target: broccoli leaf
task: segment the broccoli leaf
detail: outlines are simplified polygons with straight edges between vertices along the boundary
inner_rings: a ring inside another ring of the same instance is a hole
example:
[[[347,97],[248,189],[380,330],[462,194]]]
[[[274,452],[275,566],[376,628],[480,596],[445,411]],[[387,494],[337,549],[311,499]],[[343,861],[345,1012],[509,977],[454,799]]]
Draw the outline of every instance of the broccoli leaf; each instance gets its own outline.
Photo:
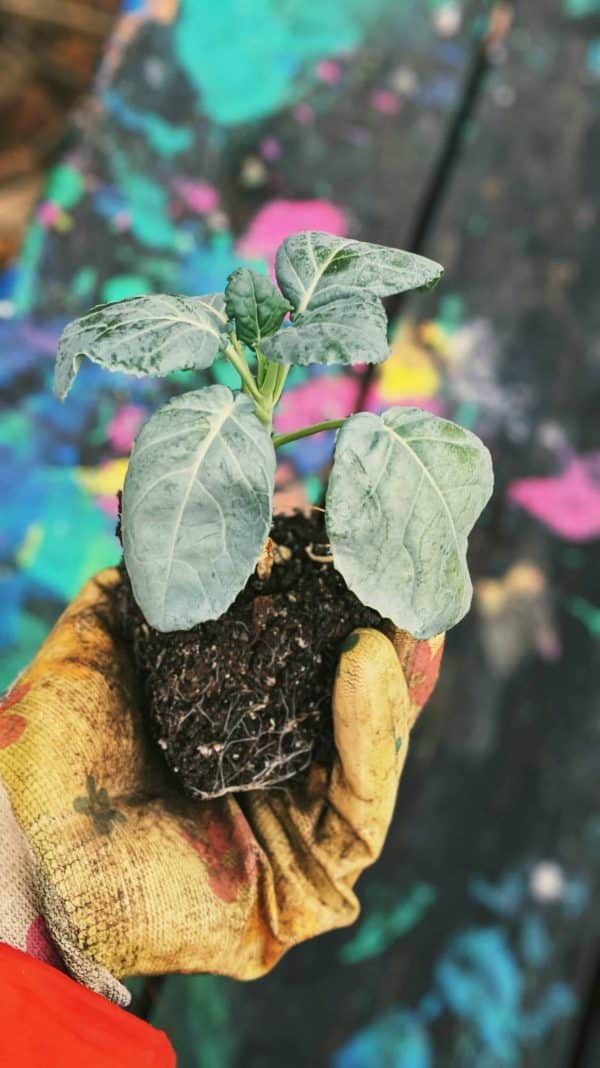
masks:
[[[307,364],[312,363],[331,364],[377,363],[386,359],[389,354],[387,335],[387,320],[381,300],[368,293],[356,294],[352,300],[342,298],[328,302],[298,317],[293,327],[284,328],[262,343],[261,350],[266,358],[274,362],[286,364]]]
[[[56,364],[54,390],[61,400],[68,394],[84,355],[109,371],[120,371],[136,376],[163,376],[173,371],[188,369],[207,369],[213,362],[221,346],[227,320],[225,315],[223,293],[197,297],[158,295],[142,296],[98,306],[66,327],[59,342]]]
[[[297,317],[330,301],[345,297],[355,298],[366,291],[379,298],[416,289],[430,288],[438,282],[443,273],[443,268],[433,261],[413,253],[318,232],[305,231],[288,236],[278,249],[276,260],[276,276],[281,290],[293,305]]]
[[[252,400],[241,394],[233,394],[227,387],[216,385],[172,399],[145,424],[134,446],[124,486],[122,516],[124,557],[136,599],[148,622],[159,631],[184,630],[208,619],[218,618],[229,606],[254,569],[270,529],[275,470],[275,454],[270,435],[256,417]]]
[[[473,592],[466,562],[467,536],[492,493],[493,477],[490,453],[474,434],[450,422],[414,408],[395,407],[379,415],[361,413],[350,417],[338,434],[326,502],[326,523],[335,565],[352,591],[366,604],[418,638],[428,637],[455,625],[467,613]]]
[[[236,322],[236,332],[239,339],[251,347],[278,330],[286,313],[292,310],[292,306],[280,294],[270,279],[247,268],[240,268],[230,274],[225,291],[225,307],[228,318]]]

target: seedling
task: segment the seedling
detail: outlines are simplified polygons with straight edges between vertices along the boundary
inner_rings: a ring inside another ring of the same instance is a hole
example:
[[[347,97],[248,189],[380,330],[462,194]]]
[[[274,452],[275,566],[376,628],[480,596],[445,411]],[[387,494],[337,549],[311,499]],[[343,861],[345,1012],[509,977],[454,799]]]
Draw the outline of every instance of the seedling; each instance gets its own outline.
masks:
[[[65,329],[58,349],[55,388],[60,399],[66,397],[84,355],[108,370],[158,377],[182,369],[207,370],[217,358],[229,360],[240,376],[240,391],[215,384],[169,400],[146,422],[133,447],[123,493],[122,528],[124,559],[136,600],[150,626],[163,633],[188,629],[225,613],[256,568],[271,528],[277,448],[328,428],[338,430],[326,498],[325,524],[334,566],[361,602],[420,638],[453,627],[468,610],[472,590],[466,562],[467,536],[493,490],[490,454],[474,434],[448,421],[412,407],[392,407],[380,414],[361,413],[273,435],[273,415],[292,365],[380,363],[389,355],[383,296],[433,287],[442,275],[441,266],[419,255],[317,232],[299,232],[287,238],[276,253],[276,277],[279,289],[266,277],[244,267],[232,272],[223,293],[199,297],[157,295],[140,297],[96,307]]]

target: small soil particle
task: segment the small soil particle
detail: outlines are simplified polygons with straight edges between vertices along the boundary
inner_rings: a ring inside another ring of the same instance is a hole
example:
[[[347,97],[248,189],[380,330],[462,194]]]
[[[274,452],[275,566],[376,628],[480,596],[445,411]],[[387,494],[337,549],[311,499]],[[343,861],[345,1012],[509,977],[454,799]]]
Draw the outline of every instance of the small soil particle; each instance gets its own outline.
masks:
[[[148,625],[134,600],[125,568],[115,596],[124,635],[131,643],[146,698],[151,729],[167,763],[188,796],[204,799],[229,792],[271,786],[302,773],[313,760],[329,764],[333,745],[330,700],[340,646],[355,627],[374,627],[387,632],[389,624],[355,598],[331,563],[321,512],[276,517],[271,534],[275,548],[269,576],[261,579],[256,571],[226,613],[215,621],[207,621],[186,632],[159,633]]]

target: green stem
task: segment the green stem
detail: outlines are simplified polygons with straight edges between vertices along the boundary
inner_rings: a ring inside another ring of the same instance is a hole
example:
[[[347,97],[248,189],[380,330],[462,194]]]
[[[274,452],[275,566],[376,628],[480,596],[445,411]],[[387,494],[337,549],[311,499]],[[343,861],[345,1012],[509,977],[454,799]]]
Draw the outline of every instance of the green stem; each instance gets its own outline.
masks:
[[[344,423],[346,419],[334,419],[312,425],[308,427],[292,432],[285,434],[275,435],[272,440],[275,448],[277,448],[304,437],[324,431],[340,428]]]
[[[244,392],[248,394],[254,402],[257,416],[269,430],[272,423],[272,405],[259,389],[255,379],[251,372],[239,347],[234,337],[223,349],[223,354],[235,368],[241,378]]]
[[[275,384],[275,388],[273,394],[273,407],[275,407],[279,400],[283,391],[286,379],[291,368],[290,365],[280,365]]]

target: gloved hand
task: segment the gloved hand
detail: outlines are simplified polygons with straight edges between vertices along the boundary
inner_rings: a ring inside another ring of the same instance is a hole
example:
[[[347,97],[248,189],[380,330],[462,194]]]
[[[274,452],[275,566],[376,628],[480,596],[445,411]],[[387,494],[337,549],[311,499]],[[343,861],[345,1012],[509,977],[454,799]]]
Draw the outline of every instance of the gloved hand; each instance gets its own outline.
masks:
[[[71,975],[122,1004],[128,994],[115,977],[168,972],[212,972],[247,980],[265,974],[291,946],[327,930],[352,923],[359,911],[353,887],[359,875],[380,853],[392,815],[398,782],[407,754],[410,729],[436,681],[444,637],[421,642],[399,631],[393,643],[376,630],[356,630],[341,653],[332,699],[337,755],[331,770],[314,765],[303,783],[196,803],[185,798],[166,781],[160,757],[146,735],[132,663],[111,619],[110,588],[117,580],[117,571],[106,571],[88,583],[60,619],[36,657],[17,682],[0,709],[0,773],[21,838],[19,847],[28,856],[30,888],[46,926]],[[12,941],[2,925],[0,917],[0,940]],[[4,821],[13,820],[5,805]]]

